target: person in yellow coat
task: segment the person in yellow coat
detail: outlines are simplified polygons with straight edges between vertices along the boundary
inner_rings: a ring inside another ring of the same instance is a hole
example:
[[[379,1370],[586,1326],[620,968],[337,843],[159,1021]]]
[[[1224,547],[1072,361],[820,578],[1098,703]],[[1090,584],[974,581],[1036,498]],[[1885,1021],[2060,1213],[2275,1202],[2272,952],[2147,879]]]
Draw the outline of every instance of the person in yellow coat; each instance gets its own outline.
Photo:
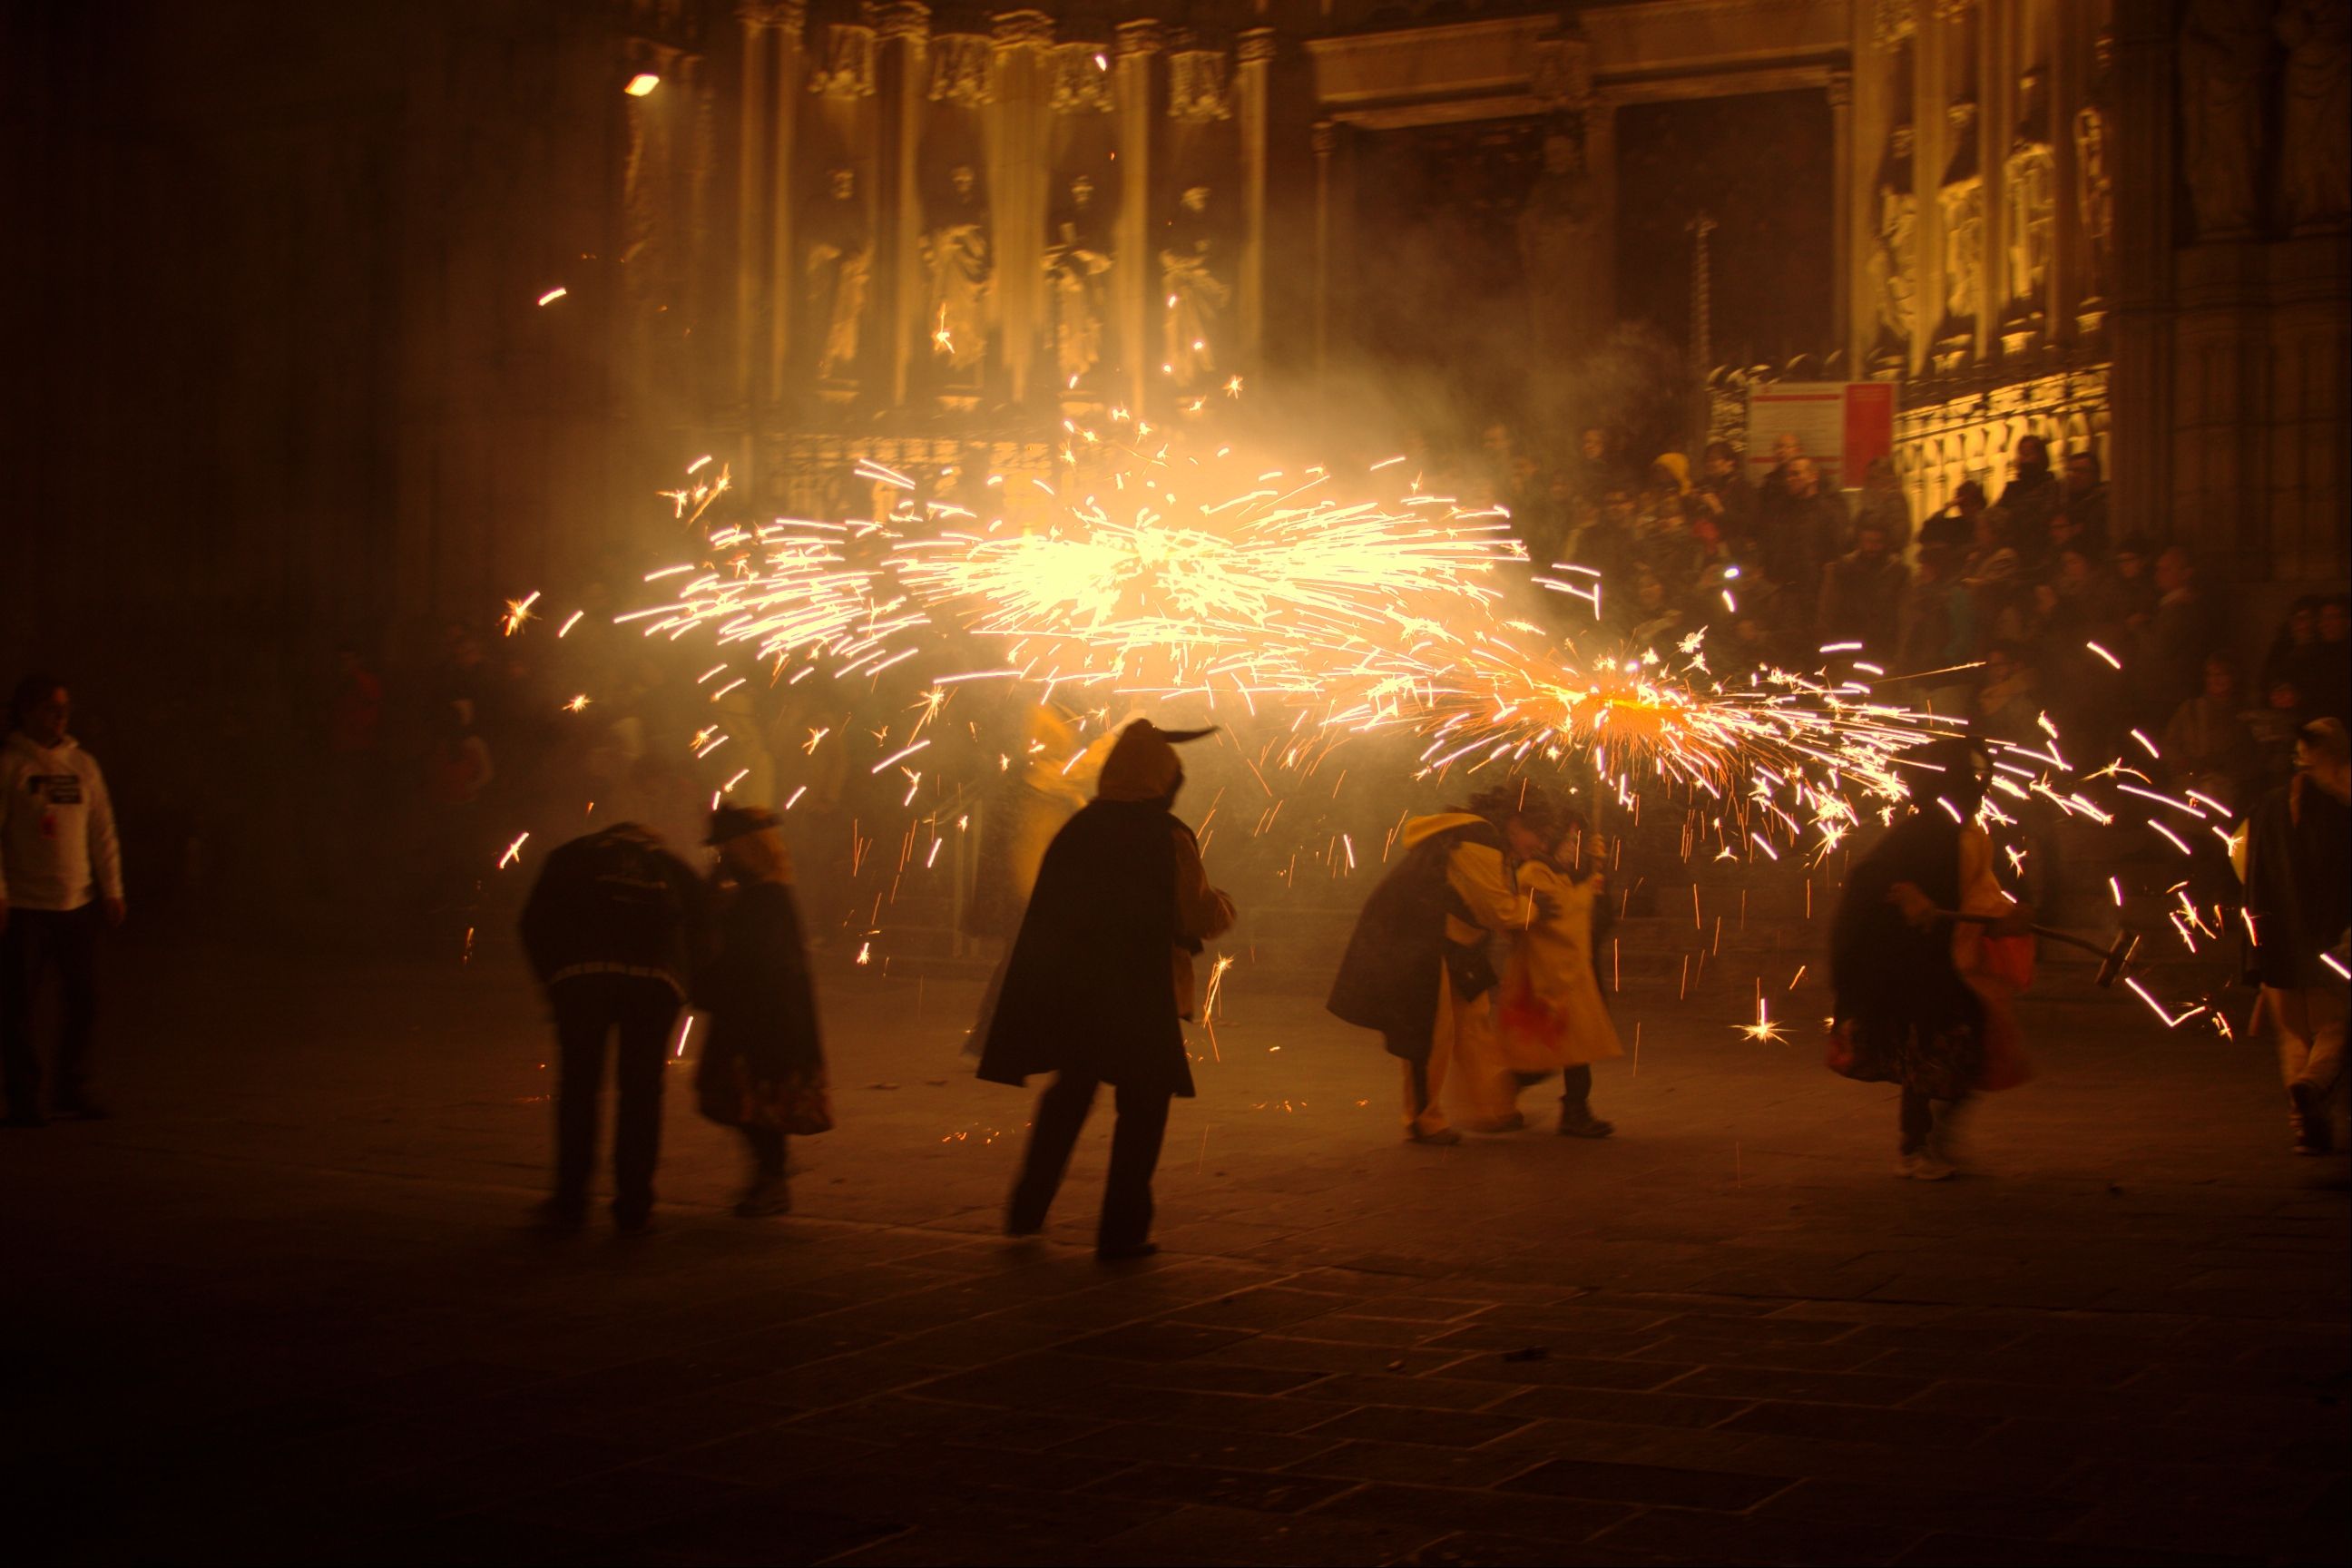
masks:
[[[1598,1139],[1611,1135],[1614,1126],[1591,1110],[1591,1063],[1622,1057],[1622,1047],[1604,1004],[1598,969],[1597,914],[1605,914],[1605,844],[1578,813],[1562,814],[1560,836],[1548,856],[1528,858],[1517,868],[1517,884],[1537,916],[1512,936],[1497,1014],[1501,1060],[1517,1076],[1519,1089],[1558,1071],[1562,1080],[1559,1135]]]

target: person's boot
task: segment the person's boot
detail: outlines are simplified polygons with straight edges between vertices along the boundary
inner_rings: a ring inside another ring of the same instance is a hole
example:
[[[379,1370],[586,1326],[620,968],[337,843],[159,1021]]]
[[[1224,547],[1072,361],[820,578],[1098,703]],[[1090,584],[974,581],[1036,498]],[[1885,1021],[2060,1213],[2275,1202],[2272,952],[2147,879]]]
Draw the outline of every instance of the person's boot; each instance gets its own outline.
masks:
[[[733,1210],[739,1217],[754,1218],[784,1215],[792,1211],[785,1174],[781,1172],[756,1173]]]
[[[1463,1135],[1453,1127],[1443,1127],[1427,1131],[1415,1127],[1408,1130],[1405,1135],[1408,1142],[1433,1146],[1448,1147],[1460,1144]]]
[[[1558,1132],[1561,1136],[1598,1140],[1608,1137],[1615,1131],[1613,1123],[1594,1115],[1587,1103],[1563,1101]]]

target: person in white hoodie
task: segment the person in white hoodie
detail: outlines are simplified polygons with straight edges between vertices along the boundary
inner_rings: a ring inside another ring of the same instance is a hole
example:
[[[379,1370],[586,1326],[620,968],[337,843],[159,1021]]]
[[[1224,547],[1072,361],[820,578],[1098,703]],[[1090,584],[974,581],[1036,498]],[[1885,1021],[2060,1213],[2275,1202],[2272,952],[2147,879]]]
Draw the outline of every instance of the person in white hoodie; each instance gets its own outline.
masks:
[[[11,731],[0,752],[0,1060],[10,1126],[39,1126],[43,1121],[41,1059],[32,1031],[33,1002],[38,988],[54,971],[61,990],[61,1030],[56,1058],[55,1111],[89,1118],[104,1114],[88,1093],[87,1079],[96,1012],[95,959],[100,921],[119,927],[126,915],[120,847],[110,802],[100,766],[68,733],[71,698],[62,681],[35,675],[18,683],[10,704]]]

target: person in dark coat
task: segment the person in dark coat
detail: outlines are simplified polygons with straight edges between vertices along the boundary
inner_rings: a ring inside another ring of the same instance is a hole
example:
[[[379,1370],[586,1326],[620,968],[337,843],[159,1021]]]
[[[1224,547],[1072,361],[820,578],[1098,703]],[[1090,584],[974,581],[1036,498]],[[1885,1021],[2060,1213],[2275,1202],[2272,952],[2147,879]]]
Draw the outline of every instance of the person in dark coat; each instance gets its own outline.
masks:
[[[745,1218],[789,1213],[785,1141],[798,1113],[793,1101],[823,1092],[824,1062],[806,950],[792,884],[791,862],[774,814],[761,808],[722,805],[713,813],[708,843],[720,855],[719,875],[729,882],[716,923],[715,952],[698,974],[694,998],[709,1020],[697,1074],[698,1100],[705,1116],[741,1131],[751,1157],[751,1176],[735,1212]]]
[[[1948,1155],[1950,1130],[1960,1108],[1979,1088],[2003,1086],[1988,1075],[1988,1025],[2006,1028],[2009,1022],[2000,991],[1976,984],[1984,927],[1939,920],[1937,910],[2004,915],[1993,931],[2014,934],[2024,920],[1992,879],[1990,841],[1972,819],[1984,794],[1990,763],[1979,742],[1949,736],[1904,754],[1900,763],[1912,807],[1852,869],[1832,924],[1830,944],[1834,1009],[1829,1066],[1847,1078],[1899,1085],[1902,1171],[1915,1179],[1939,1181],[1956,1173]]]
[[[982,1080],[1020,1086],[1034,1073],[1056,1075],[1039,1100],[1023,1168],[1008,1205],[1006,1234],[1024,1237],[1040,1232],[1099,1083],[1116,1090],[1117,1121],[1097,1234],[1097,1257],[1107,1261],[1143,1257],[1158,1250],[1149,1237],[1153,1210],[1150,1187],[1172,1099],[1195,1093],[1181,1022],[1193,1014],[1193,955],[1234,923],[1232,900],[1209,885],[1193,832],[1171,814],[1184,775],[1173,746],[1209,731],[1165,731],[1140,719],[1123,729],[1105,762],[1095,798],[1058,831],[1045,853],[1008,963],[977,1073]]]
[[[1403,1132],[1408,1142],[1445,1146],[1461,1142],[1454,1119],[1485,1131],[1509,1131],[1526,1124],[1513,1104],[1520,1084],[1506,1064],[1494,1026],[1492,996],[1500,980],[1487,951],[1491,934],[1518,931],[1554,911],[1518,890],[1510,862],[1542,855],[1552,834],[1553,808],[1538,785],[1522,780],[1485,790],[1467,805],[1407,821],[1398,835],[1406,853],[1374,889],[1359,918],[1327,1002],[1327,1009],[1343,1021],[1381,1033],[1386,1051],[1402,1062]]]
[[[543,1222],[573,1228],[584,1218],[596,1144],[598,1114],[608,1039],[617,1038],[614,1220],[622,1230],[642,1230],[651,1218],[668,1042],[688,987],[700,906],[699,880],[647,827],[626,821],[558,847],[544,862],[520,918],[520,935],[525,954],[550,1001],[559,1037],[556,1192],[540,1209]]]
[[[2296,1152],[2322,1156],[2333,1149],[2332,1101],[2341,1082],[2347,1013],[2343,984],[2323,956],[2342,946],[2352,916],[2352,742],[2342,721],[2330,718],[2306,722],[2296,735],[2294,777],[2265,796],[2239,835],[2246,921],[2252,933],[2246,976],[2261,987],[2263,1008],[2277,1035]]]

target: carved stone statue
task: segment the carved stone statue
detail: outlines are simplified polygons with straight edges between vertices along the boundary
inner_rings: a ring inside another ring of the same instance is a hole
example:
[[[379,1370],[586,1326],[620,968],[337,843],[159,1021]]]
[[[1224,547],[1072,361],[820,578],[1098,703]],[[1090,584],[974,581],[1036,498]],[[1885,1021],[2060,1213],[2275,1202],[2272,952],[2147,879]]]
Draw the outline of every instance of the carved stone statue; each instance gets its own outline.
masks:
[[[1865,262],[1878,323],[1881,347],[1896,358],[1908,353],[1916,311],[1917,199],[1911,187],[1914,132],[1908,124],[1894,127],[1876,184],[1875,241]]]
[[[2096,74],[2086,100],[2074,116],[2077,207],[2082,236],[2085,278],[2082,292],[2084,303],[2103,301],[2113,284],[2114,182],[2110,161],[2107,70],[2112,55],[2112,37],[2102,33],[2095,45]]]
[[[2207,238],[2243,236],[2254,232],[2260,215],[2258,175],[2262,138],[2262,75],[2269,40],[2265,7],[2248,6],[2240,0],[2192,0],[2180,29],[2179,80],[2184,126],[2184,163],[2198,233]]]
[[[2285,47],[2283,193],[2289,222],[2299,232],[2342,228],[2352,215],[2352,149],[2347,146],[2346,126],[2352,121],[2352,92],[2347,92],[2347,67],[2352,65],[2352,14],[2337,0],[2290,0],[2279,16],[2276,33]]]
[[[2042,89],[2042,74],[2037,67],[2025,72],[2020,82],[2020,97],[2023,109],[2004,163],[2003,190],[2007,211],[2008,291],[2012,305],[2021,316],[2039,308],[2049,273],[2055,236],[2056,160],[2046,129],[2046,107]]]
[[[1234,291],[1225,273],[1230,265],[1223,236],[1211,208],[1211,190],[1204,184],[1187,186],[1169,224],[1160,253],[1165,303],[1163,366],[1177,390],[1192,390],[1217,373],[1222,321]]]
[[[1593,255],[1597,226],[1580,142],[1564,131],[1554,131],[1543,139],[1543,164],[1517,218],[1517,239],[1528,289],[1533,338],[1542,353],[1554,357],[1581,352],[1590,338],[1595,277]]]
[[[861,323],[868,297],[871,264],[871,223],[851,168],[838,167],[829,173],[826,192],[813,203],[804,223],[807,242],[803,268],[806,321],[822,327],[815,370],[821,379],[853,374],[858,358]]]
[[[1945,319],[1955,323],[1975,319],[1984,258],[1984,197],[1982,180],[1974,159],[1976,104],[1963,101],[1952,106],[1948,114],[1958,152],[1938,193],[1944,239]]]
[[[1114,264],[1108,216],[1097,201],[1093,179],[1082,174],[1072,179],[1052,221],[1044,259],[1053,304],[1053,342],[1056,371],[1065,388],[1076,388],[1102,360],[1108,274]]]
[[[935,354],[955,372],[967,372],[979,364],[986,354],[989,316],[994,280],[988,204],[972,166],[959,163],[950,171],[949,189],[934,209],[919,243],[928,281],[929,321]]]

